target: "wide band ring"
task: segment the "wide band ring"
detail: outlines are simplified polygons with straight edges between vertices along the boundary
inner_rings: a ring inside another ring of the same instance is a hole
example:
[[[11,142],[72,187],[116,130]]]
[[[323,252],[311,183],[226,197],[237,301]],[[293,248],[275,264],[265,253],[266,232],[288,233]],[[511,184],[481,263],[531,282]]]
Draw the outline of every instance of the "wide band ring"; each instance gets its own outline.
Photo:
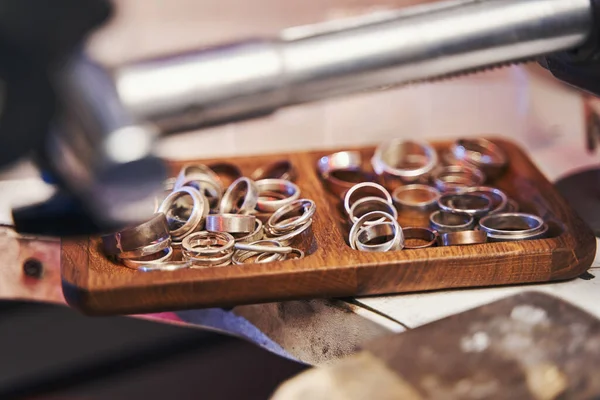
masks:
[[[298,186],[290,181],[282,179],[263,179],[255,182],[259,192],[258,199],[256,206],[257,210],[265,212],[274,212],[286,205],[291,203],[300,197],[300,190]],[[283,195],[283,199],[269,199],[266,195],[270,192],[279,193]]]
[[[396,220],[392,215],[379,211],[374,211],[362,216],[352,227],[349,234],[349,243],[352,249],[357,250],[359,246],[366,251],[373,251],[382,252],[400,250],[404,247],[404,238],[402,229]],[[363,243],[358,244],[358,235],[363,229],[368,230],[374,229],[375,230],[383,228],[375,228],[373,227],[389,224],[393,230],[393,238],[385,243],[378,245],[367,245]],[[383,218],[385,218],[385,222],[382,222],[375,225],[365,225],[365,223]]]
[[[205,228],[208,231],[217,232],[240,233],[244,233],[253,232],[255,229],[256,221],[256,217],[251,215],[229,214],[211,214],[206,217]]]
[[[548,232],[548,226],[543,219],[533,214],[521,213],[500,213],[487,216],[479,221],[479,229],[486,232],[489,239],[498,240],[529,240],[541,238]]]
[[[435,188],[430,186],[419,184],[413,184],[411,185],[401,186],[395,189],[392,195],[394,203],[405,209],[428,210],[437,208],[437,201],[442,194]]]
[[[437,231],[431,229],[418,227],[410,227],[406,228],[403,228],[404,240],[404,249],[422,249],[432,247],[436,245],[438,240],[439,235]],[[411,239],[414,240],[419,240],[425,242],[425,244],[417,245],[411,245],[406,242]]]
[[[253,231],[247,234],[231,234],[234,236],[236,243],[240,242],[243,243],[247,243],[257,241],[262,239],[264,234],[263,222],[259,219],[255,217],[255,227]]]
[[[125,251],[134,251],[155,242],[161,241],[169,238],[169,229],[166,217],[164,213],[160,212],[154,215],[151,219],[139,225],[125,229],[113,234],[101,236],[105,253],[110,256],[115,256]]]
[[[379,179],[376,175],[360,170],[333,170],[323,177],[323,181],[325,186],[328,191],[341,198],[342,198],[347,191],[357,184],[364,182],[373,182]]]
[[[472,216],[447,213],[439,210],[434,212],[430,216],[430,227],[440,233],[464,231],[465,230],[472,230],[475,225],[475,220]]]
[[[487,242],[487,236],[486,232],[479,230],[467,230],[469,231],[454,232],[450,232],[441,234],[439,240],[440,245],[445,246],[457,246],[468,245],[483,244]]]

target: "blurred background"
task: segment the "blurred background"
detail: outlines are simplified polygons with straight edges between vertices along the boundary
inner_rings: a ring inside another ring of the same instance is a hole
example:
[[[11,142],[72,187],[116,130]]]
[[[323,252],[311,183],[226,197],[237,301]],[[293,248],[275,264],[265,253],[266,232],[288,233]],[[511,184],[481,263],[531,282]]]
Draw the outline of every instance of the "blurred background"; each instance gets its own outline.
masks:
[[[578,92],[561,84],[535,64],[500,69],[461,78],[386,90],[286,109],[266,118],[163,138],[155,151],[163,157],[178,160],[307,149],[346,147],[377,143],[393,137],[447,138],[461,136],[498,136],[513,139],[525,148],[550,180],[554,180],[576,170],[597,164],[597,157],[585,150],[585,105],[594,103]],[[0,305],[0,361],[0,397],[79,398],[213,399],[266,398],[280,382],[304,369],[303,365],[281,358],[243,341],[216,334],[128,318],[88,318],[64,307],[3,301]],[[108,68],[132,61],[170,54],[252,36],[272,35],[284,28],[427,2],[415,0],[257,0],[253,1],[227,0],[116,0],[116,14],[112,21],[90,39],[88,52]],[[50,195],[50,189],[41,182],[31,164],[25,160],[12,168],[0,172],[0,224],[10,220],[9,206]]]

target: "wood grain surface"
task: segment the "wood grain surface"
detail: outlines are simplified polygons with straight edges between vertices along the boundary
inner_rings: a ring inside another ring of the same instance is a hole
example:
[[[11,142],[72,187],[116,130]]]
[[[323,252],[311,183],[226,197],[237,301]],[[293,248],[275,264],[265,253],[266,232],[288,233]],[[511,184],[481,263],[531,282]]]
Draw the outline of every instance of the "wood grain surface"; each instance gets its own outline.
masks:
[[[531,241],[492,243],[473,246],[432,248],[384,253],[365,253],[352,250],[346,243],[347,227],[339,210],[339,199],[325,191],[315,169],[316,161],[335,150],[247,157],[225,160],[239,166],[246,176],[256,168],[279,159],[289,159],[300,172],[297,182],[304,197],[314,199],[318,208],[314,219],[312,240],[303,240],[300,246],[310,254],[301,260],[206,269],[190,269],[168,272],[141,273],[111,262],[100,251],[98,238],[84,238],[62,242],[61,263],[63,290],[69,304],[89,314],[120,314],[234,305],[295,299],[355,296],[554,281],[577,277],[590,267],[594,259],[596,242],[589,228],[578,218],[552,186],[517,146],[505,141],[493,140],[509,154],[510,164],[505,174],[490,184],[503,190],[520,204],[522,210],[540,215],[551,225],[550,238]],[[426,225],[427,217],[401,214],[400,225]],[[363,148],[365,167],[374,149]],[[439,151],[450,143],[434,143]],[[181,166],[173,164],[173,173]],[[206,163],[224,160],[202,160]]]

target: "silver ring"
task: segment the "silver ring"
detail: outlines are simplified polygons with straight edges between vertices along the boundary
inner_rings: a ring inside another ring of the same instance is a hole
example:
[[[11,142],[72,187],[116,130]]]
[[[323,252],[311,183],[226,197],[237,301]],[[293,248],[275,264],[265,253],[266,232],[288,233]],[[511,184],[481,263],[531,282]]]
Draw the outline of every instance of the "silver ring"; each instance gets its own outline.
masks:
[[[380,225],[390,223],[394,230],[394,235],[393,239],[377,247],[376,251],[380,252],[400,250],[404,247],[404,238],[402,229],[396,220],[389,214],[379,211],[375,211],[365,215],[358,219],[358,220],[352,227],[349,234],[349,243],[352,249],[357,250],[358,233],[363,229],[369,229],[377,225],[364,226],[366,222],[373,221],[384,217],[387,221],[379,224]],[[365,249],[373,249],[373,247],[366,246]],[[370,252],[375,250],[366,250]]]
[[[192,181],[200,181],[209,182],[218,188],[219,196],[223,191],[223,187],[219,176],[207,166],[203,164],[186,164],[181,169],[174,183],[173,190],[177,190]]]
[[[438,205],[441,210],[448,213],[468,215],[474,217],[478,217],[486,215],[490,212],[493,203],[488,195],[477,192],[471,193],[461,193],[457,194],[448,193],[442,195],[438,200]]]
[[[466,215],[452,214],[437,210],[430,215],[430,227],[440,233],[464,231],[465,230],[473,230],[475,223],[474,217]]]
[[[350,210],[349,216],[352,223],[356,223],[360,217],[369,212],[376,211],[382,211],[392,215],[396,220],[398,217],[398,213],[394,205],[379,197],[364,197],[355,201]],[[382,222],[386,219],[381,219],[377,221],[371,221],[365,224],[370,225]]]
[[[445,192],[457,188],[480,186],[484,183],[486,178],[483,172],[474,167],[462,165],[453,165],[451,166],[443,167],[433,173],[433,178],[436,188],[442,192]]]
[[[548,226],[543,219],[532,214],[522,213],[500,213],[487,216],[479,221],[479,229],[486,232],[489,239],[500,240],[528,240],[541,238],[548,232]]]
[[[229,214],[213,214],[206,217],[205,227],[206,231],[236,233],[246,233],[254,231],[256,223],[256,217],[251,215]]]
[[[394,202],[404,208],[411,209],[428,210],[433,208],[437,208],[437,201],[442,194],[435,188],[430,186],[419,184],[413,184],[411,185],[401,186],[395,189],[392,196]]]
[[[223,266],[230,265],[233,254],[233,252],[228,252],[222,255],[214,256],[199,256],[192,254],[185,250],[182,252],[185,259],[190,263],[190,267],[200,267]]]
[[[109,256],[116,256],[125,251],[134,251],[142,247],[150,244],[154,242],[161,241],[169,238],[169,229],[166,217],[164,213],[156,213],[151,219],[139,225],[122,230],[113,234],[105,235],[101,237],[105,253]]]
[[[343,151],[322,157],[318,160],[317,166],[321,176],[326,177],[331,171],[344,170],[357,170],[361,168],[362,162],[362,157],[360,152],[356,151]]]
[[[506,166],[508,162],[508,158],[506,154],[501,148],[490,141],[482,138],[471,138],[467,139],[459,139],[452,145],[450,150],[452,154],[456,159],[467,162],[480,167],[500,169]]]
[[[440,236],[439,240],[441,245],[446,246],[457,246],[468,245],[483,244],[487,242],[487,236],[486,232],[478,230],[468,230],[470,231],[452,232],[444,233]]]
[[[232,250],[235,243],[233,236],[225,232],[215,232],[201,231],[193,233],[185,238],[182,242],[183,251],[189,252],[191,256],[204,255],[218,255]]]
[[[285,254],[279,254],[274,252],[272,253],[262,253],[257,256],[254,262],[259,264],[263,263],[267,263],[277,261],[283,261],[287,258]]]
[[[272,253],[287,254],[292,252],[293,248],[285,246],[277,247],[260,245],[248,243],[236,243],[234,247],[237,250],[257,252],[267,253],[271,252]]]
[[[144,265],[137,267],[137,270],[143,272],[169,271],[174,271],[191,267],[189,263],[184,261],[171,261],[167,263],[155,264],[150,264]]]
[[[365,252],[384,252],[397,250],[397,248],[389,246],[389,242],[398,242],[397,239],[398,232],[392,222],[384,222],[371,225],[364,225],[363,228],[358,231],[354,243],[357,250]],[[391,235],[392,239],[383,243],[369,245],[367,243],[374,239],[390,237]]]
[[[261,220],[255,217],[255,228],[251,233],[243,235],[241,234],[233,234],[235,239],[236,243],[242,242],[243,243],[247,243],[257,241],[262,239],[264,234],[263,224]]]
[[[173,248],[169,247],[161,251],[166,254],[158,258],[150,260],[130,259],[123,259],[121,260],[124,265],[130,268],[137,269],[142,266],[161,264],[171,259],[173,255]]]
[[[308,230],[312,225],[312,219],[310,219],[303,224],[297,227],[293,230],[281,235],[277,234],[273,234],[272,232],[268,232],[267,238],[278,242],[286,246],[290,244],[299,236]]]
[[[166,215],[173,205],[176,199],[186,194],[192,198],[193,203],[191,213],[189,217],[181,227],[170,230],[171,237],[176,240],[183,237],[189,233],[195,231],[203,222],[205,217],[208,213],[209,207],[203,195],[195,189],[190,187],[182,187],[175,190],[167,196],[159,208],[159,211]]]
[[[289,181],[295,181],[297,177],[297,173],[296,170],[291,162],[287,160],[279,160],[262,167],[257,168],[250,176],[252,180],[256,181],[266,179],[283,179]]]
[[[232,260],[233,264],[239,265],[244,264],[246,260],[256,256],[260,256],[263,254],[267,254],[266,258],[262,258],[261,261],[255,260],[256,263],[263,263],[281,260],[286,256],[283,254],[270,252],[270,253],[252,251],[238,250],[234,252]],[[279,248],[282,247],[281,243],[271,240],[262,240],[250,243],[250,245],[254,246],[258,246],[273,245],[269,247],[275,247]]]
[[[508,199],[505,193],[501,190],[496,188],[484,186],[478,186],[476,187],[457,188],[455,192],[456,194],[471,193],[480,193],[484,194],[488,196],[492,202],[491,211],[490,209],[489,214],[492,214],[501,212],[505,212],[508,204]]]
[[[257,210],[267,212],[274,212],[286,205],[296,200],[300,197],[300,190],[297,185],[287,180],[281,179],[264,179],[255,182],[259,192],[256,207]],[[270,199],[264,196],[266,192],[271,192],[280,193],[283,195],[283,199]]]
[[[438,163],[438,154],[432,146],[424,142],[409,140],[395,139],[390,141],[382,143],[376,148],[375,153],[371,161],[374,171],[379,175],[387,174],[399,178],[406,183],[411,183],[428,174],[433,170]]]
[[[437,231],[431,229],[419,227],[410,227],[406,228],[403,228],[404,239],[405,243],[404,245],[404,249],[422,249],[432,247],[436,245],[438,240],[439,235]],[[406,242],[411,239],[424,241],[426,244],[416,245],[408,245]]]
[[[139,248],[135,250],[123,252],[118,254],[118,258],[123,259],[133,259],[148,256],[162,251],[171,246],[171,238],[167,238],[160,241],[155,242],[143,247]]]
[[[380,194],[384,196],[383,197],[389,204],[393,204],[391,196],[389,192],[382,186],[376,183],[370,182],[364,182],[355,185],[350,189],[348,191],[344,197],[344,208],[349,216],[354,202],[352,199],[353,196],[361,194],[361,191],[364,195],[360,197],[363,197],[365,195],[381,197],[376,195]]]
[[[266,229],[269,233],[282,234],[293,230],[303,225],[312,218],[316,211],[316,205],[313,200],[305,199],[298,199],[284,206],[271,215],[266,225]],[[285,218],[287,214],[292,214],[302,211],[301,215]]]
[[[219,212],[222,214],[233,213],[244,214],[251,213],[256,207],[258,199],[258,189],[255,182],[245,177],[241,177],[232,183],[226,191],[221,201]],[[237,207],[238,202],[243,195],[243,201],[241,206]]]

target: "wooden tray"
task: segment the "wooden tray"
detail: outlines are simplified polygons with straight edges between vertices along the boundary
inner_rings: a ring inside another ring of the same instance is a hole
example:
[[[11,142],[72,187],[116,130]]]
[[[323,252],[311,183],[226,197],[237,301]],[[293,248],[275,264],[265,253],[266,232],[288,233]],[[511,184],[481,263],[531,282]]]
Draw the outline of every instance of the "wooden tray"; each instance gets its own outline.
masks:
[[[292,299],[355,296],[554,281],[577,277],[589,268],[594,259],[596,242],[591,230],[580,220],[552,186],[518,147],[506,141],[493,140],[509,154],[510,164],[505,174],[490,184],[501,189],[520,204],[521,210],[534,213],[544,218],[550,225],[549,238],[540,240],[496,243],[459,247],[441,247],[385,253],[365,253],[352,250],[346,243],[347,228],[339,208],[339,199],[325,191],[316,171],[316,162],[323,155],[331,154],[333,150],[237,158],[225,160],[239,166],[244,174],[250,174],[255,168],[280,159],[289,159],[300,172],[297,182],[302,191],[302,196],[312,199],[318,204],[311,238],[299,246],[309,254],[301,260],[207,269],[190,269],[168,272],[141,273],[111,262],[100,252],[98,238],[84,238],[77,240],[64,240],[61,249],[61,268],[64,295],[70,305],[90,314],[120,314],[234,305]],[[427,225],[427,215],[401,215],[399,219],[402,226]],[[366,169],[374,148],[362,148]],[[438,150],[446,148],[450,143],[433,143]],[[174,174],[182,164],[173,164]],[[220,160],[204,160],[208,163]]]

